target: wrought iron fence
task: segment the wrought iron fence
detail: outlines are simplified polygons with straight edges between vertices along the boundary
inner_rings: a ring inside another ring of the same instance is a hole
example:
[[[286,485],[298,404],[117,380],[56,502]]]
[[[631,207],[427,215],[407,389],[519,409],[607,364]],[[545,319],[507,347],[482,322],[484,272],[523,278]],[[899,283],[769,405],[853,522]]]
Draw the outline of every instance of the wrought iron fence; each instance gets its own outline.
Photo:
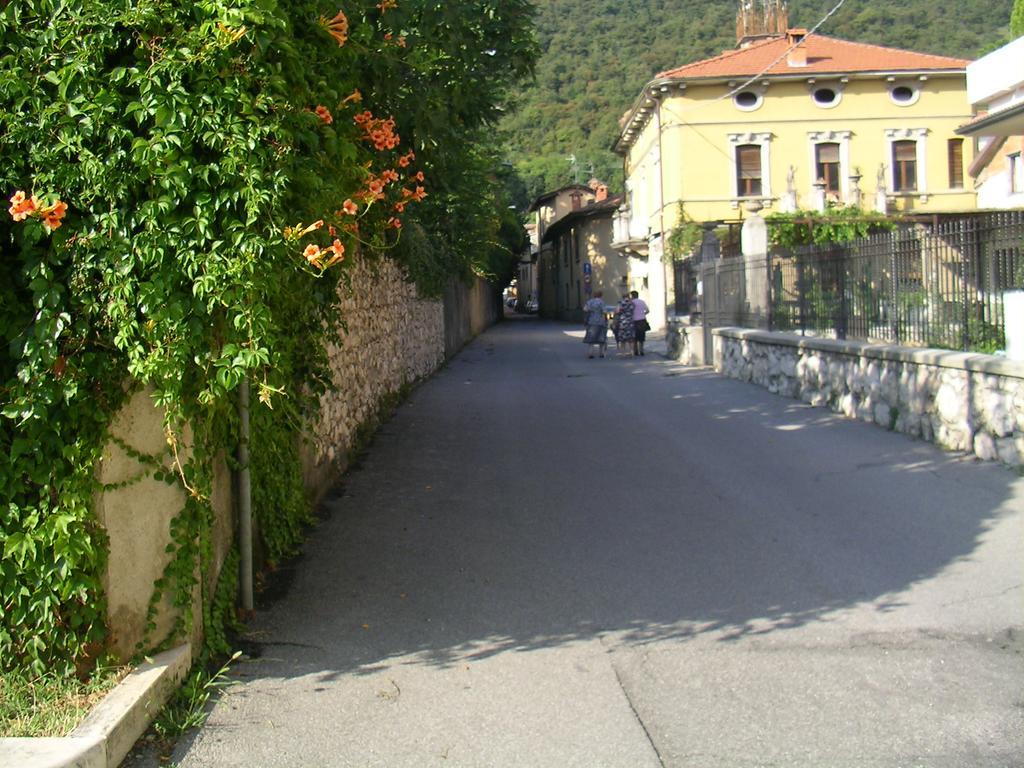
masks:
[[[949,220],[900,224],[899,229],[842,245],[810,246],[772,253],[764,259],[724,259],[702,266],[705,310],[712,325],[734,324],[815,335],[908,345],[991,352],[1005,347],[1005,320],[1002,297],[1007,290],[1024,289],[1024,210],[973,215]]]

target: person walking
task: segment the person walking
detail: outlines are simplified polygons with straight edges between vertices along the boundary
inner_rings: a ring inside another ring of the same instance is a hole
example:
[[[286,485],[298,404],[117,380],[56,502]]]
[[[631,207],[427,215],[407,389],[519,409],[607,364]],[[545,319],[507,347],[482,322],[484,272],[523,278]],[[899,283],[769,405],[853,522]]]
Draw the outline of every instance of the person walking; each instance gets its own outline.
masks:
[[[616,337],[618,354],[622,354],[625,349],[632,354],[635,333],[634,318],[634,307],[631,295],[627,294],[621,300],[616,311]]]
[[[634,330],[633,349],[634,355],[644,355],[644,345],[646,336],[646,332],[650,327],[646,318],[649,312],[649,308],[643,300],[639,298],[638,292],[634,290],[630,295],[632,299],[633,307],[633,320]]]
[[[600,357],[604,358],[607,346],[607,320],[602,291],[598,291],[583,305],[584,319],[586,332],[583,340],[588,349],[588,358],[594,358],[594,346],[599,348]]]

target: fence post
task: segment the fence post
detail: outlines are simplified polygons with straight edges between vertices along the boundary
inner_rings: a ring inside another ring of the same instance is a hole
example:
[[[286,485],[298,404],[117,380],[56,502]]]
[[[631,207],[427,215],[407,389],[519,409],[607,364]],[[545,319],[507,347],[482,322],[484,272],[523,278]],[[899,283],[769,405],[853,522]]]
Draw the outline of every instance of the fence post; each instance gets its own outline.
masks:
[[[961,346],[964,351],[969,351],[969,302],[968,279],[968,237],[968,220],[961,220],[960,225],[960,278],[962,287],[961,340]]]
[[[899,263],[897,250],[899,246],[899,235],[897,230],[890,234],[891,241],[890,254],[890,322],[894,341],[899,345],[901,338],[899,324],[899,308],[898,303],[899,289]]]
[[[830,257],[834,259],[833,263],[836,264],[837,274],[837,288],[839,292],[839,316],[837,320],[836,331],[837,339],[845,340],[847,336],[848,322],[848,306],[846,294],[846,270],[848,261],[846,249],[832,245]],[[837,249],[841,258],[835,259]]]
[[[721,304],[721,282],[718,267],[718,260],[720,256],[720,242],[713,231],[718,222],[704,222],[704,232],[700,249],[702,268],[702,273],[706,275],[709,267],[713,267],[715,295],[714,299],[715,323],[717,318]],[[710,315],[708,304],[708,281],[703,280],[704,296],[702,319],[703,319],[704,364],[713,366],[712,319]]]
[[[774,330],[774,323],[773,300],[774,300],[772,266],[772,256],[770,247],[765,257],[765,272],[766,294],[767,305],[766,306],[766,320],[767,328],[770,332]]]
[[[797,285],[798,303],[798,313],[801,337],[805,335],[806,319],[806,297],[804,269],[804,256],[806,255],[803,248],[797,246],[796,250]]]

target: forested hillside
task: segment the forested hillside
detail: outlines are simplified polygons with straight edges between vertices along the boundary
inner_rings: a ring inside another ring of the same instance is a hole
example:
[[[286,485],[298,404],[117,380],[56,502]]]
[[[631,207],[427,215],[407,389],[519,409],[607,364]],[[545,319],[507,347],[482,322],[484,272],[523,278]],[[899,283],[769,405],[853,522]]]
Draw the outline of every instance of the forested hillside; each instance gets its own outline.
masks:
[[[614,192],[621,189],[621,162],[609,149],[617,133],[617,122],[643,86],[659,71],[718,54],[735,46],[736,0],[537,0],[538,37],[543,53],[537,67],[535,83],[521,91],[518,110],[504,119],[503,126],[511,147],[511,161],[526,184],[529,197],[576,180],[584,182],[593,174],[610,182]],[[826,35],[932,53],[975,58],[1008,40],[1012,0],[848,0],[819,31]],[[790,0],[789,26],[813,27],[839,0]]]

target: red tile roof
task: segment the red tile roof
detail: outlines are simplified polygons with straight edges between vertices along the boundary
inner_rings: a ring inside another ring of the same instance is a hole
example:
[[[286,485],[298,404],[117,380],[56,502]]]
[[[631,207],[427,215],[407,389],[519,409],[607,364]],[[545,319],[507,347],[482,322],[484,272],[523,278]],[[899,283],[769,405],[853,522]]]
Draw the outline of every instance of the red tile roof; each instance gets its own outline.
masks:
[[[790,44],[786,37],[777,37],[752,43],[748,47],[726,52],[718,56],[689,64],[660,73],[657,78],[710,78],[756,76],[772,64],[765,75],[882,72],[945,70],[965,70],[970,60],[921,53],[844,40],[815,34],[805,39],[801,44],[807,50],[807,65],[798,67],[788,65],[785,53]]]

